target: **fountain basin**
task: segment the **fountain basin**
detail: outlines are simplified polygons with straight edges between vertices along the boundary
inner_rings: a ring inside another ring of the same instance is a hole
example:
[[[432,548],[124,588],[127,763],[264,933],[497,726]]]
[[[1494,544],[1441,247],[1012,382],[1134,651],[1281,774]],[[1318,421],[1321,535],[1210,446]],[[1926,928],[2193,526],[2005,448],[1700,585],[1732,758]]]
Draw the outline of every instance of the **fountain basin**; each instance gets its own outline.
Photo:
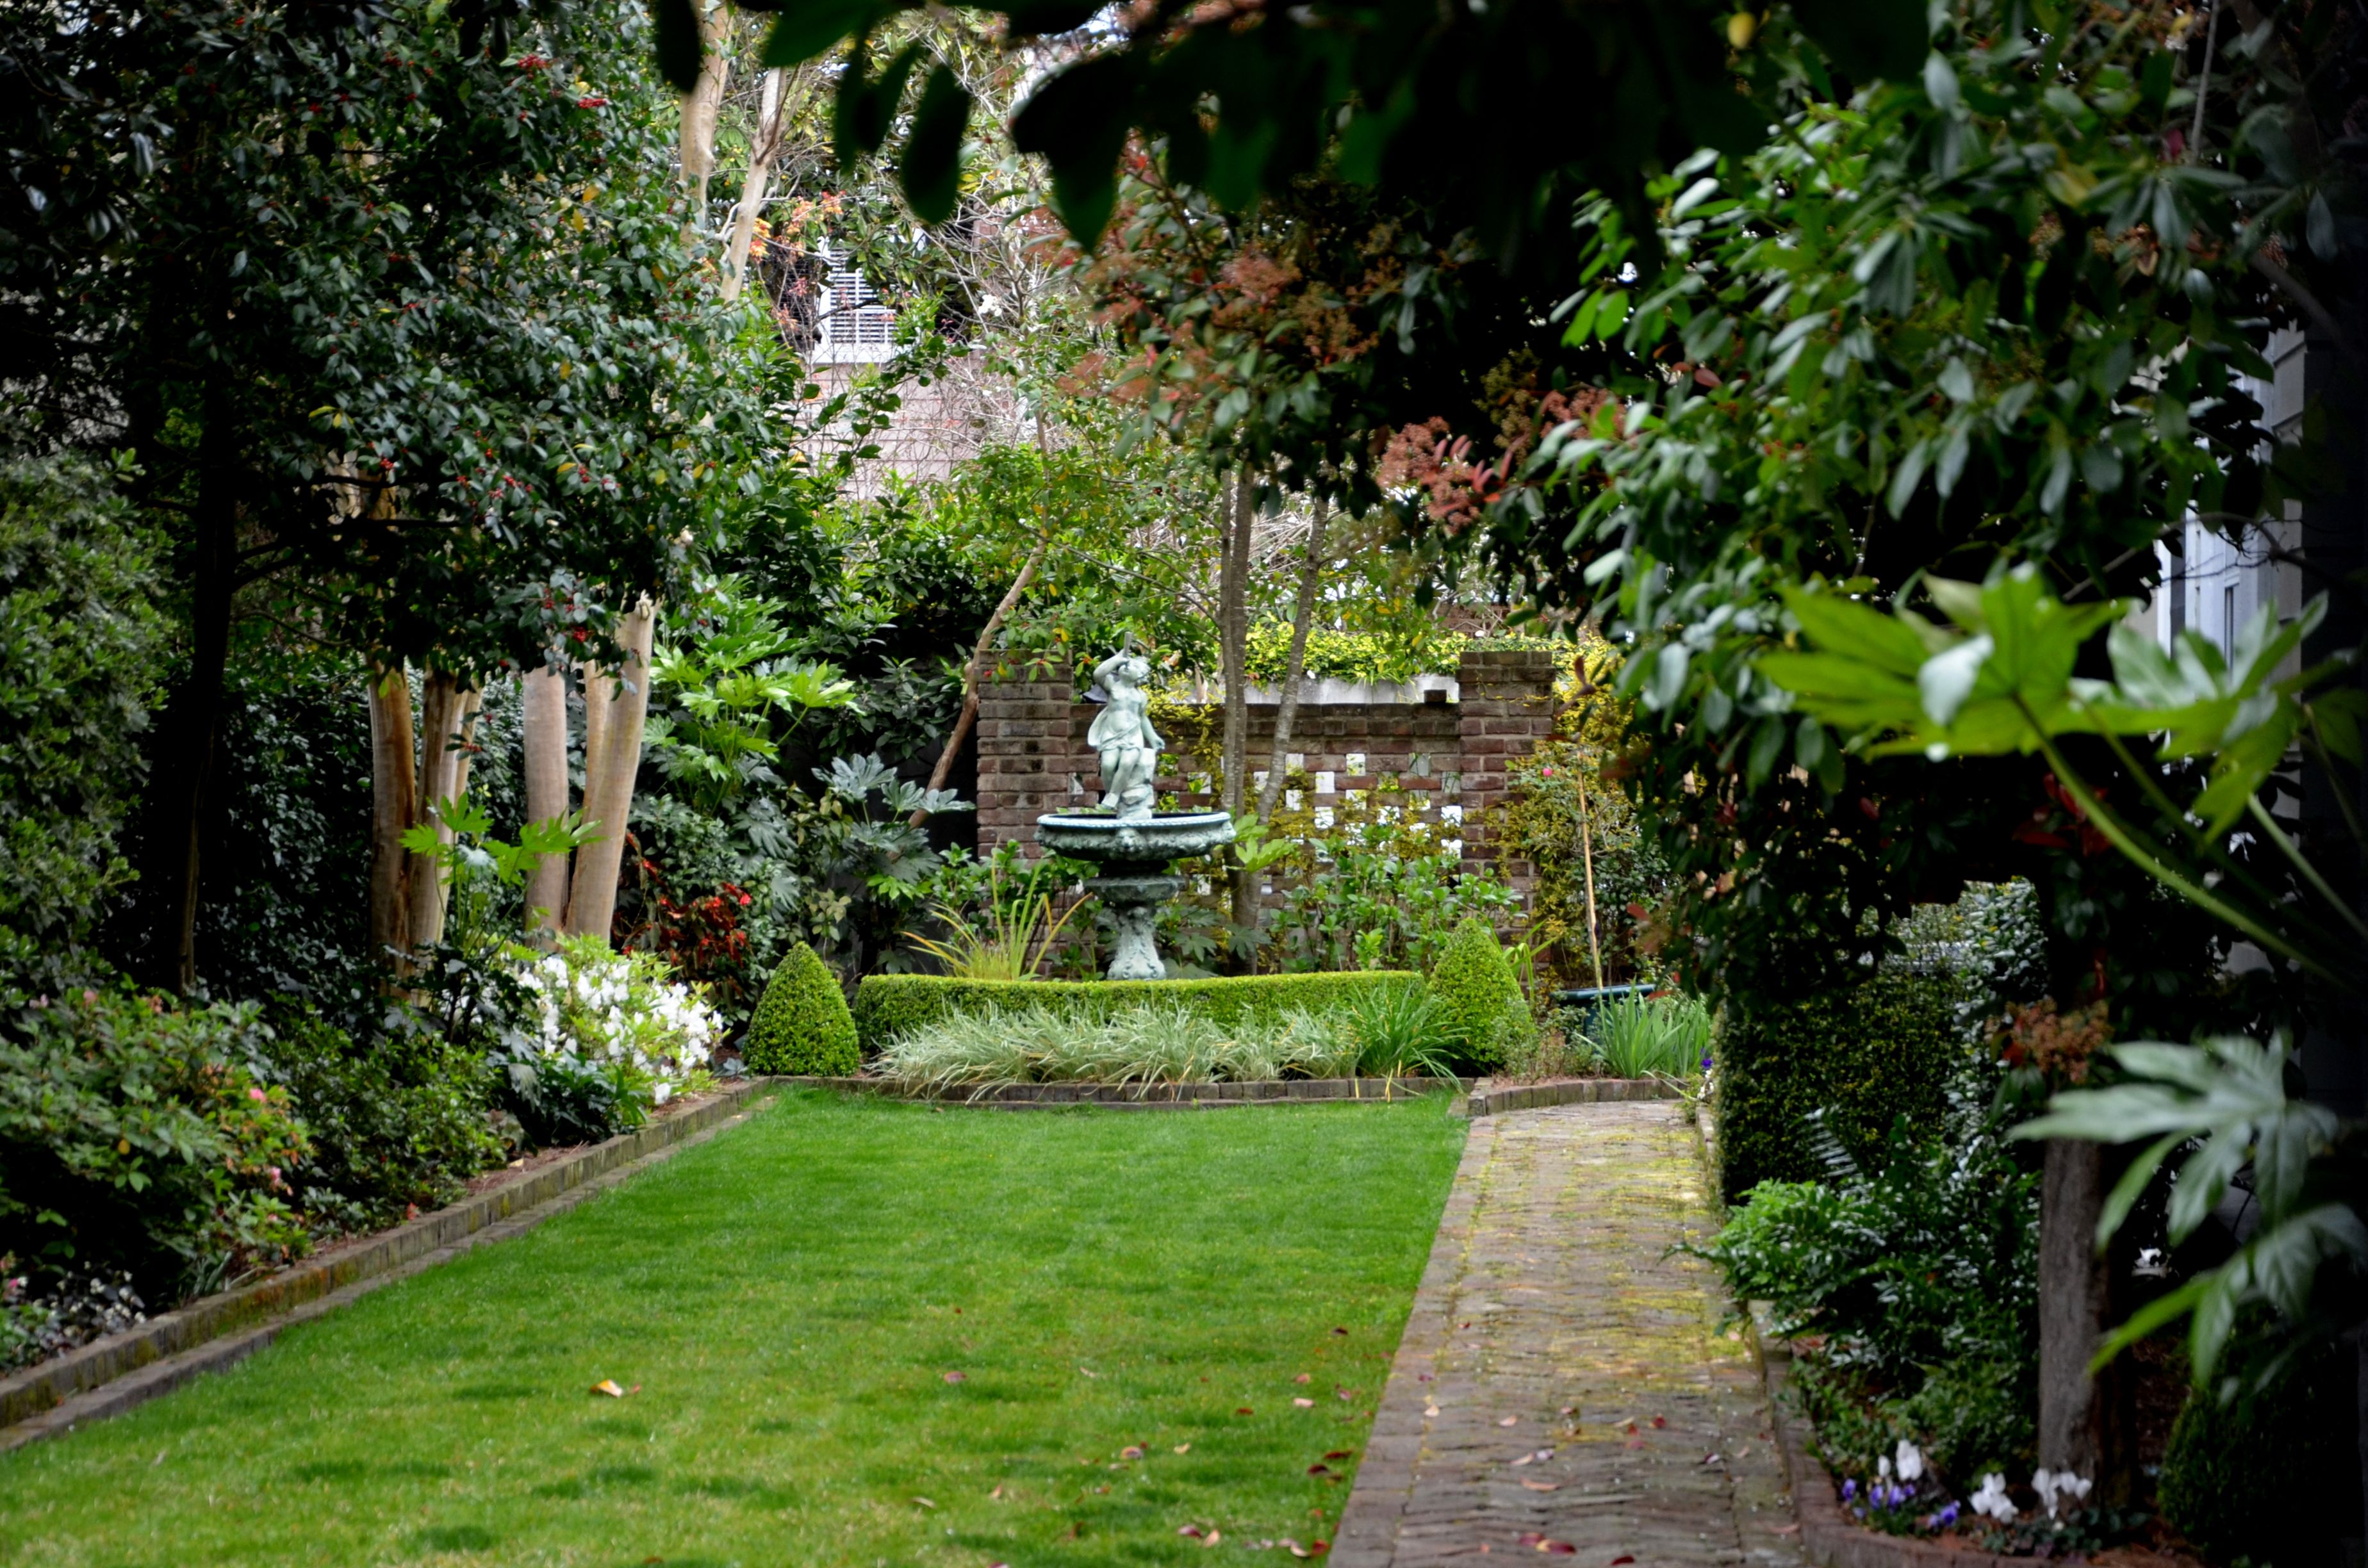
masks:
[[[1036,841],[1055,853],[1097,863],[1103,872],[1085,884],[1111,911],[1117,930],[1116,950],[1105,977],[1113,980],[1156,980],[1167,976],[1155,941],[1156,910],[1182,890],[1183,879],[1167,871],[1172,861],[1207,854],[1235,838],[1233,820],[1224,812],[1158,813],[1124,819],[1115,812],[1050,813],[1038,818]]]

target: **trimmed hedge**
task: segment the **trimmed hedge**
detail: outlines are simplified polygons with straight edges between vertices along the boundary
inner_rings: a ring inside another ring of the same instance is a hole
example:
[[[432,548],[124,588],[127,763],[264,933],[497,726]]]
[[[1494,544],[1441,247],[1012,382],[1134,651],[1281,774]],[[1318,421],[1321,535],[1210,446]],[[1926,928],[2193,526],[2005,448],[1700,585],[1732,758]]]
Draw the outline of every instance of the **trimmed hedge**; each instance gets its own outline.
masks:
[[[1879,1163],[1890,1127],[1900,1115],[1930,1128],[1943,1111],[1946,1081],[1966,1058],[1954,1028],[1952,993],[1943,983],[1903,974],[1879,974],[1857,984],[1784,1003],[1733,998],[1718,1017],[1713,1040],[1721,1183],[1725,1200],[1733,1204],[1761,1180],[1817,1181],[1827,1174],[1810,1146],[1809,1114],[1824,1109],[1824,1125],[1862,1166]]]
[[[1459,1074],[1484,1074],[1504,1064],[1508,1047],[1520,1043],[1534,1026],[1509,960],[1491,925],[1477,915],[1470,915],[1457,926],[1431,971],[1427,985],[1447,1012],[1460,1046],[1454,1061]]]
[[[2224,1405],[2216,1389],[2191,1390],[2170,1434],[2159,1473],[2157,1501],[2163,1518],[2217,1562],[2250,1560],[2279,1564],[2335,1562],[2338,1537],[2358,1529],[2359,1506],[2351,1501],[2346,1526],[2346,1467],[2358,1465],[2351,1383],[2333,1351],[2308,1357],[2265,1390],[2243,1392]],[[2237,1331],[2240,1344],[2248,1329],[2265,1325],[2245,1324]]]
[[[938,975],[873,974],[860,981],[853,1006],[855,1029],[867,1056],[884,1048],[891,1040],[949,1014],[1033,1006],[1074,1008],[1080,1016],[1100,1018],[1121,1010],[1161,1003],[1184,1006],[1220,1024],[1303,1007],[1316,1011],[1338,1005],[1353,993],[1379,986],[1420,984],[1420,976],[1410,971],[1375,971],[1128,982],[977,981]]]
[[[744,1062],[751,1073],[846,1076],[860,1067],[857,1029],[837,981],[807,944],[801,942],[778,965],[752,1019],[744,1046]]]

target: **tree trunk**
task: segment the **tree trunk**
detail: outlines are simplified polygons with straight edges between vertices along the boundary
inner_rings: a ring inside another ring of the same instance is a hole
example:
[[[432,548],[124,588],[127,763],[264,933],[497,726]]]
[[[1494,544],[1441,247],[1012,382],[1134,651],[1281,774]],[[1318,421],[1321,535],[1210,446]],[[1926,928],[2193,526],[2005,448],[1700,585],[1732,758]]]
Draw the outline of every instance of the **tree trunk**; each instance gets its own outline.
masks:
[[[2112,1260],[2095,1248],[2096,1226],[2111,1180],[2105,1146],[2090,1142],[2051,1140],[2044,1145],[2039,1270],[2040,1357],[2037,1460],[2040,1468],[2071,1473],[2093,1482],[2090,1503],[2120,1505],[2129,1502],[2135,1483],[2134,1408],[2126,1359],[2118,1359],[2093,1379],[2087,1369],[2114,1316]]]
[[[567,699],[564,676],[547,667],[528,671],[523,677],[523,729],[525,809],[528,821],[541,823],[563,817],[570,809]],[[527,879],[524,900],[528,930],[561,930],[568,903],[569,862],[565,855],[545,856]]]
[[[1315,504],[1305,547],[1305,554],[1280,694],[1268,778],[1259,793],[1257,814],[1261,825],[1269,823],[1284,780],[1289,744],[1292,735],[1304,669],[1304,654],[1325,558],[1323,549],[1328,512],[1320,498]]]
[[[237,514],[234,469],[227,458],[202,458],[193,517],[195,531],[191,575],[191,651],[188,673],[174,692],[160,722],[159,764],[152,779],[145,876],[154,916],[146,964],[150,983],[183,994],[195,985],[194,935],[200,893],[200,857],[205,801],[218,748],[234,593]],[[218,451],[228,418],[210,395],[204,446],[209,454]]]
[[[451,747],[463,718],[463,698],[457,678],[445,671],[429,671],[423,681],[419,717],[418,777],[411,824],[431,823],[440,844],[450,844],[453,836],[437,808],[457,792],[455,776],[458,755]],[[408,946],[416,950],[431,947],[442,937],[447,889],[435,856],[414,853],[407,865]]]
[[[572,935],[592,935],[607,941],[613,917],[625,835],[641,754],[650,686],[650,661],[656,611],[646,597],[620,624],[618,641],[628,655],[619,677],[599,677],[598,694],[587,680],[587,716],[595,702],[605,702],[608,710],[600,722],[597,753],[587,743],[584,815],[599,835],[576,851],[565,930]]]
[[[743,290],[756,226],[768,196],[772,164],[779,154],[786,115],[788,71],[778,67],[766,73],[762,82],[757,128],[722,268],[721,296],[725,302],[735,301]]]
[[[979,687],[994,638],[1030,583],[1046,552],[1048,541],[1040,538],[1009,589],[996,606],[976,643],[965,673],[963,705],[931,774],[928,788],[933,790],[943,788],[964,742],[974,724],[979,706]],[[908,819],[908,826],[918,830],[929,814],[926,809],[916,809]]]
[[[682,176],[690,204],[685,232],[686,243],[695,250],[704,229],[709,183],[714,170],[714,142],[718,115],[730,68],[727,51],[733,8],[718,0],[694,0],[700,8],[702,54],[699,77],[691,91],[681,98],[679,152]]]
[[[400,839],[415,819],[417,779],[411,697],[405,675],[400,665],[376,669],[369,692],[371,741],[372,813],[370,899],[370,935],[373,954],[399,975],[407,972],[407,961],[398,955],[409,951],[410,858]]]
[[[1237,471],[1221,566],[1219,616],[1223,680],[1222,801],[1226,812],[1240,816],[1247,798],[1247,678],[1246,665],[1247,587],[1255,516],[1255,478],[1247,467]],[[1255,932],[1258,894],[1251,871],[1235,861],[1230,877],[1232,921],[1237,931]]]

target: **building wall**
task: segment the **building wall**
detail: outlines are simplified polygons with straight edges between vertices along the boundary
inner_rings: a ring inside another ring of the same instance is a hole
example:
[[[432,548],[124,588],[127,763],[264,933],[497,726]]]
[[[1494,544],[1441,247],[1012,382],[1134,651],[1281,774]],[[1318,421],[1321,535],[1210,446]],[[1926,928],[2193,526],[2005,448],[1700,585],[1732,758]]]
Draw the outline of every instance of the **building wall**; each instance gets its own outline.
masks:
[[[1317,832],[1378,810],[1396,810],[1437,824],[1443,837],[1459,842],[1467,871],[1492,864],[1527,907],[1535,872],[1526,861],[1500,860],[1487,835],[1490,812],[1508,794],[1508,767],[1554,733],[1555,655],[1542,650],[1482,650],[1464,653],[1452,686],[1428,680],[1403,693],[1413,700],[1301,701],[1294,722],[1283,808],[1308,811]],[[1078,699],[1074,682],[1022,679],[1000,671],[982,685],[978,733],[978,825],[980,853],[1016,840],[1034,858],[1033,829],[1038,815],[1099,803],[1099,760],[1085,740],[1099,704]],[[1162,811],[1212,808],[1218,799],[1217,757],[1187,749],[1184,737],[1172,737],[1157,786]],[[1264,783],[1278,710],[1272,693],[1253,688],[1248,721],[1253,791]],[[1213,736],[1220,725],[1212,703],[1206,730]]]

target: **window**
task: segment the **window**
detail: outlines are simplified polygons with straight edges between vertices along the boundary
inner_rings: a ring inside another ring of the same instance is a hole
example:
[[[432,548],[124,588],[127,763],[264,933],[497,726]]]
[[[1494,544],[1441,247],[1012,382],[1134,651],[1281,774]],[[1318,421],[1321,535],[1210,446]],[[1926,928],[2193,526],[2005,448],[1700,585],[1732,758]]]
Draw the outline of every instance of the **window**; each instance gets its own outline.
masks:
[[[2232,583],[2223,588],[2223,617],[2222,638],[2224,654],[2232,659],[2237,637],[2237,587]]]
[[[894,356],[895,313],[883,305],[845,253],[829,251],[818,342],[814,357],[816,363],[858,363],[883,361]]]

